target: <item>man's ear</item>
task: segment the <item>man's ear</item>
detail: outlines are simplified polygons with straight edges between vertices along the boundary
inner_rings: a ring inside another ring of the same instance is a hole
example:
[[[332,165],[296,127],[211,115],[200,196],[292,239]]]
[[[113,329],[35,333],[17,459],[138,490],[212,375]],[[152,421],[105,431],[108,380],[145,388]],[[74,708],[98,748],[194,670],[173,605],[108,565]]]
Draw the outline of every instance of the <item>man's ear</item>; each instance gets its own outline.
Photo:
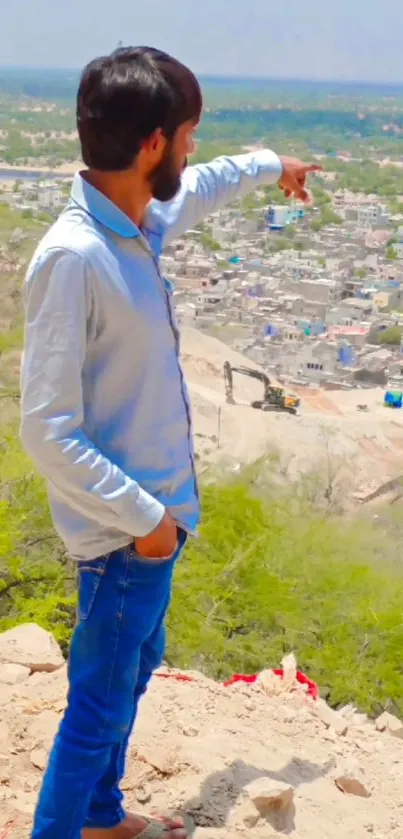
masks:
[[[143,145],[143,149],[149,154],[159,159],[162,155],[165,149],[167,143],[167,139],[164,134],[161,128],[159,128],[154,131],[150,137],[146,139]]]

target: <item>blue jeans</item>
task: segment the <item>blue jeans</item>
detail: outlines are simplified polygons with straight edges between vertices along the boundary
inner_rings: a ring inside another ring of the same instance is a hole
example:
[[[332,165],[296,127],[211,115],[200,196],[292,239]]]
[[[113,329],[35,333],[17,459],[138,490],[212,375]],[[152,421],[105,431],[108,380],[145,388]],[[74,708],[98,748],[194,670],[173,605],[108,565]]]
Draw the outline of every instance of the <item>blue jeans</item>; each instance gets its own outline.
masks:
[[[79,587],[78,620],[71,644],[69,663],[69,690],[67,707],[51,752],[35,815],[32,839],[80,839],[82,827],[111,828],[121,823],[125,817],[119,784],[124,774],[127,745],[135,721],[139,699],[145,692],[153,670],[161,664],[165,643],[164,619],[170,601],[171,585],[174,566],[184,546],[186,535],[180,532],[178,549],[170,560],[158,562],[141,559],[129,547],[93,561],[79,564]]]

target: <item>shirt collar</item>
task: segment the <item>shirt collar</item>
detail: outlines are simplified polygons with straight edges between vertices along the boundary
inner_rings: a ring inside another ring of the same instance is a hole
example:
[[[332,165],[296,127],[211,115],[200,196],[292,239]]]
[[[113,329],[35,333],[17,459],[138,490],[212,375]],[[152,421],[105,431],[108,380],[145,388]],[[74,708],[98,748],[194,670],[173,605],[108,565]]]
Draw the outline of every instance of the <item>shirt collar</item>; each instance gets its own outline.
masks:
[[[76,173],[73,180],[71,195],[72,200],[93,218],[116,234],[124,238],[134,238],[140,236],[140,229],[119,208],[98,190],[87,182],[81,173]]]

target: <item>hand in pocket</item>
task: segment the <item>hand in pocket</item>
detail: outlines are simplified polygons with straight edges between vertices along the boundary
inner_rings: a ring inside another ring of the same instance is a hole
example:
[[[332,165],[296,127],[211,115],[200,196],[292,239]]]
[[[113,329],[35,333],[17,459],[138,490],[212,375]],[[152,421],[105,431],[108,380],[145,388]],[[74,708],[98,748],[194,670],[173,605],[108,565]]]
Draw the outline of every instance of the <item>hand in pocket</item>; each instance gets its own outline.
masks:
[[[134,543],[135,550],[138,555],[147,559],[169,559],[174,553],[177,547],[178,541],[178,528],[176,522],[167,511],[157,528],[145,537],[139,537],[135,538]]]

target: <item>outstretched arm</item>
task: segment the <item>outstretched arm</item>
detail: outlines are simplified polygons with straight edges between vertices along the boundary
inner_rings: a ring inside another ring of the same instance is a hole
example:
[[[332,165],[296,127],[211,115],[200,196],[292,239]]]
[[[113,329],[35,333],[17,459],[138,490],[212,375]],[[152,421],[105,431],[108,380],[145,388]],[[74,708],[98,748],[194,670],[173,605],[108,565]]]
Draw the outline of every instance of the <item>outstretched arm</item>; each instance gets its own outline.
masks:
[[[281,158],[274,152],[267,149],[255,152],[228,157],[220,157],[208,164],[191,166],[184,172],[180,191],[172,201],[164,203],[156,201],[151,202],[148,218],[157,220],[164,233],[165,243],[179,236],[199,223],[208,215],[221,209],[233,200],[244,196],[260,186],[278,183],[288,197],[293,194],[302,200],[307,200],[309,196],[305,189],[307,173],[321,168],[316,166],[306,165],[297,160],[289,158]]]

